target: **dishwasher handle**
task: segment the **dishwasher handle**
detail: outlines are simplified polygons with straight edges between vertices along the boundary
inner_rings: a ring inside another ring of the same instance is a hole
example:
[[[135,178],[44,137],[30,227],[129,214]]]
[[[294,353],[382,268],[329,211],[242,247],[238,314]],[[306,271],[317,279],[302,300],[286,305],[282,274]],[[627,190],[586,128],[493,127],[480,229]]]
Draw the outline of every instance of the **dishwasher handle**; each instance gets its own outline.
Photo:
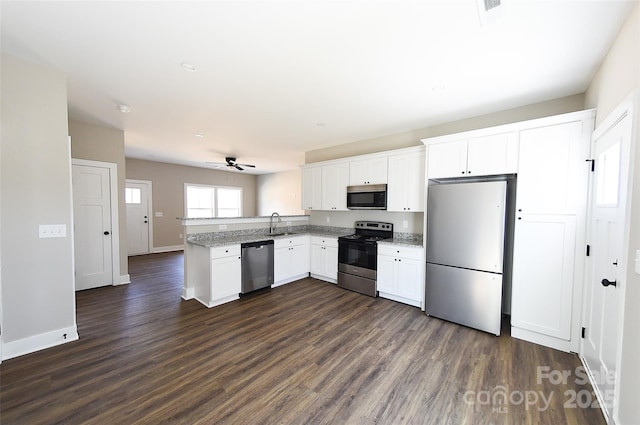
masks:
[[[265,246],[274,244],[274,240],[263,240],[261,241],[242,243],[241,246],[242,249],[247,248],[262,248]]]

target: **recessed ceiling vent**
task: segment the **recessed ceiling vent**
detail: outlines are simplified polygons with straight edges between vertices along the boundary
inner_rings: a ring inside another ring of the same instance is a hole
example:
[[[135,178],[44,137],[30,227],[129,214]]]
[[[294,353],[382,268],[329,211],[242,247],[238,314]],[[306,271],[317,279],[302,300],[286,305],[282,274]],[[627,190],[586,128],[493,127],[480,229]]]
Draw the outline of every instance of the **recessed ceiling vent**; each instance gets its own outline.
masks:
[[[484,6],[484,10],[488,12],[489,11],[501,5],[501,0],[483,0]]]
[[[476,0],[478,14],[481,28],[494,23],[501,18],[504,12],[505,3],[508,3],[508,0]]]

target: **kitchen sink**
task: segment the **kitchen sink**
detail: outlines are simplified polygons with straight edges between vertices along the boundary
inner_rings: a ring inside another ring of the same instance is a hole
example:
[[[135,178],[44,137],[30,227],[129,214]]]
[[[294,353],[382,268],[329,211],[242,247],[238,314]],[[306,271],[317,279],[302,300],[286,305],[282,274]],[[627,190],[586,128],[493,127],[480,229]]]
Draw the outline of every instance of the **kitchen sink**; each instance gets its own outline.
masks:
[[[285,236],[294,235],[297,233],[289,232],[281,232],[277,233],[273,233],[268,236],[270,236],[274,237],[279,236]]]

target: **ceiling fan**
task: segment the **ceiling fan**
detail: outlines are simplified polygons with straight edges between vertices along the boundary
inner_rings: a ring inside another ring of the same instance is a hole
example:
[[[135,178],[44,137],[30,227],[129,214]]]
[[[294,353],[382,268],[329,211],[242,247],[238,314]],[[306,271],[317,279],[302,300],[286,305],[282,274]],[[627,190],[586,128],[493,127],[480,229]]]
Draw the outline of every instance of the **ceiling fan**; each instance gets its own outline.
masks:
[[[237,162],[235,157],[226,157],[225,159],[226,163],[214,162],[208,162],[206,163],[212,164],[217,168],[221,168],[225,167],[230,168],[234,168],[240,171],[242,171],[245,169],[243,167],[255,168],[255,165],[247,164],[241,164]]]

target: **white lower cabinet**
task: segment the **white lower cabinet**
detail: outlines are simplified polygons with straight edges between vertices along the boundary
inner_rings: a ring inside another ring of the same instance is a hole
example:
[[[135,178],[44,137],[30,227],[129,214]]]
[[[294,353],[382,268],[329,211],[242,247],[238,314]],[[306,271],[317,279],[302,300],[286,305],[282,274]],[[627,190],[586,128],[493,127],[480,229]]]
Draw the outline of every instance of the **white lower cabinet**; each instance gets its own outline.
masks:
[[[189,272],[189,278],[193,282],[195,298],[207,307],[215,306],[238,299],[241,291],[241,246],[237,245],[232,245],[207,248],[193,245],[190,251],[192,267]]]
[[[544,338],[549,337],[568,342],[571,338],[572,301],[573,297],[576,227],[576,217],[572,215],[519,215],[516,224],[514,238],[513,276],[511,315],[512,336],[523,339],[532,340],[541,344],[555,346]],[[535,340],[536,333],[541,340]]]
[[[295,236],[288,238],[276,239],[274,242],[274,282],[273,287],[279,286],[308,276],[309,272],[309,236],[303,235],[301,236]]]
[[[424,258],[424,249],[421,247],[415,247],[395,246],[380,244],[378,247],[377,289],[380,297],[389,299],[422,308],[423,302],[424,272],[425,267]]]
[[[328,238],[316,236],[311,236],[311,251],[310,268],[311,276],[315,278],[333,283],[337,283],[338,243],[337,238]]]

